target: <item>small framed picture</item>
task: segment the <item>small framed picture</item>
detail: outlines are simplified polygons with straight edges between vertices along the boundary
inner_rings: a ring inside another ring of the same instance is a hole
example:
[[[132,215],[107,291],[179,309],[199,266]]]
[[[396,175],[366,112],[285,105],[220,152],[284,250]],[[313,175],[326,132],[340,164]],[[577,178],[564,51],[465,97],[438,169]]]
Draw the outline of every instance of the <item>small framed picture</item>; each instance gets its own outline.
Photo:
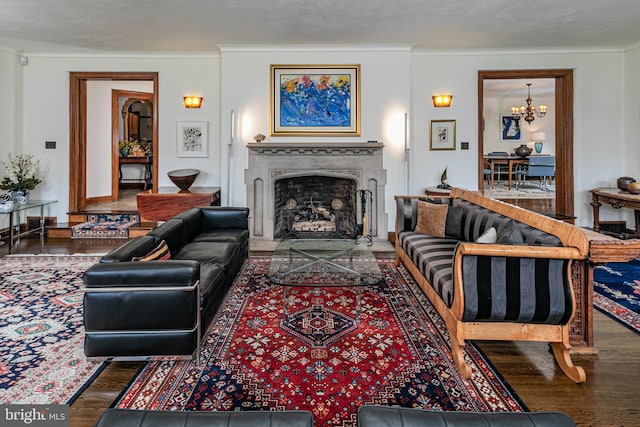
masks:
[[[456,120],[431,120],[430,125],[430,150],[456,150],[456,136],[455,132]]]
[[[500,115],[500,121],[501,141],[508,142],[517,141],[521,139],[521,131],[519,123],[519,120],[515,120],[511,115]]]
[[[177,122],[177,157],[208,157],[208,121],[199,121],[197,122]]]

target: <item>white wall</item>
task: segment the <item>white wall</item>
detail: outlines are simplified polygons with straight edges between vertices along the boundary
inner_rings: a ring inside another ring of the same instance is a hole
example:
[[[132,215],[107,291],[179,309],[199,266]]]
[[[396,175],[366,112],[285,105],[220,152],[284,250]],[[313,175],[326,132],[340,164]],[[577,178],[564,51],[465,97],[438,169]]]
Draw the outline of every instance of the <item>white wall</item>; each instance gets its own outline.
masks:
[[[13,53],[5,51],[0,49],[0,159],[5,162],[9,153],[17,153],[21,152],[21,144],[22,134],[21,130],[22,116],[19,112],[22,104],[22,76],[19,63],[19,56]],[[0,228],[4,228],[8,227],[9,221],[8,215],[0,215]],[[5,169],[0,166],[0,181],[5,176],[2,173]]]
[[[65,221],[68,210],[69,162],[69,72],[92,71],[153,71],[159,73],[159,94],[158,109],[159,131],[159,186],[173,186],[166,175],[167,171],[180,168],[197,168],[202,171],[195,185],[220,185],[220,159],[215,153],[219,152],[220,136],[219,110],[220,90],[219,55],[177,55],[163,56],[143,55],[55,56],[31,55],[28,66],[23,67],[24,77],[24,127],[23,152],[29,152],[49,164],[49,173],[44,182],[35,189],[32,196],[45,199],[55,199],[59,202],[51,206],[49,215],[57,216],[60,221]],[[176,121],[209,121],[210,156],[206,158],[177,158],[176,153]],[[184,95],[199,95],[204,97],[202,109],[184,109],[183,100]],[[57,141],[57,150],[45,150],[44,141]]]
[[[422,168],[412,168],[412,183],[414,192],[438,183],[441,172],[447,165],[449,184],[474,190],[478,189],[477,164],[477,74],[479,70],[532,69],[574,69],[574,182],[576,224],[591,227],[593,217],[589,189],[604,186],[615,186],[615,181],[625,169],[624,110],[620,100],[625,99],[624,80],[624,51],[561,51],[548,53],[532,52],[476,52],[451,53],[416,51],[412,53],[412,152],[421,160]],[[469,151],[429,151],[429,121],[434,119],[456,119],[458,148],[460,141],[470,141]],[[444,92],[454,94],[451,108],[434,108],[431,103],[431,95]],[[619,218],[624,212],[602,212],[602,219]]]
[[[21,75],[18,55],[0,49],[0,147],[0,159],[5,161],[9,152],[18,153],[21,139],[20,126],[22,115],[18,113],[22,100],[22,94]]]
[[[626,51],[488,52],[446,52],[412,51],[404,47],[287,47],[259,48],[222,46],[220,55],[197,56],[191,55],[154,56],[138,55],[66,56],[31,56],[27,66],[20,67],[14,54],[0,53],[2,91],[23,83],[24,108],[20,104],[20,96],[13,94],[13,101],[0,100],[0,109],[12,105],[24,118],[24,126],[16,128],[11,123],[21,123],[18,112],[13,120],[0,116],[0,136],[8,133],[22,143],[19,151],[32,153],[50,163],[50,175],[34,192],[34,196],[59,200],[50,213],[64,221],[68,207],[69,135],[69,71],[159,71],[159,185],[171,185],[165,173],[175,168],[194,167],[203,170],[195,185],[221,185],[224,204],[245,205],[244,170],[247,166],[246,144],[255,133],[269,134],[269,64],[362,64],[362,136],[358,138],[326,138],[337,141],[378,140],[385,143],[384,166],[388,171],[386,206],[391,231],[395,212],[392,195],[403,193],[421,194],[425,187],[437,184],[443,169],[447,167],[451,185],[477,190],[477,70],[556,68],[574,69],[575,188],[577,224],[588,226],[592,223],[589,188],[614,185],[617,177],[625,174],[640,177],[638,134],[640,88],[636,77],[640,69],[640,54],[637,48]],[[209,158],[177,158],[176,153],[176,121],[209,120]],[[456,119],[457,150],[453,151],[429,151],[429,120]],[[409,112],[410,169],[403,159],[403,112]],[[227,147],[231,134],[230,111],[237,113],[237,137],[229,165],[227,161]],[[454,96],[451,108],[433,108],[430,97],[438,93],[450,93]],[[183,109],[182,98],[186,94],[202,95],[205,100],[200,110]],[[628,213],[602,210],[602,219],[624,218]],[[318,138],[268,137],[267,141],[310,141]],[[58,141],[58,149],[45,151],[43,143],[48,140]],[[470,141],[470,150],[460,150],[460,141]],[[5,77],[5,70],[13,74],[13,79]],[[409,189],[405,174],[410,173]]]
[[[624,104],[624,115],[625,125],[624,129],[625,151],[622,155],[624,162],[624,173],[617,176],[631,176],[640,182],[640,45],[636,45],[625,52],[625,68],[624,89],[625,93]],[[634,229],[635,219],[633,211],[628,209],[623,209],[627,226]],[[601,208],[601,217],[602,211],[611,209],[605,208]]]
[[[267,135],[266,144],[270,141],[283,142],[340,141],[361,142],[376,140],[385,143],[383,165],[387,170],[386,210],[389,215],[389,223],[393,224],[395,212],[393,196],[405,192],[404,133],[404,113],[410,110],[410,53],[408,47],[368,48],[358,47],[342,48],[320,47],[288,47],[266,48],[226,46],[221,48],[222,66],[222,141],[228,143],[231,136],[231,110],[235,111],[237,119],[236,128],[236,141],[232,148],[229,183],[226,178],[227,167],[223,166],[225,173],[223,177],[223,192],[232,195],[228,200],[223,194],[223,203],[243,206],[247,205],[244,176],[248,157],[246,145],[257,132]],[[269,137],[270,109],[270,64],[361,64],[361,137]],[[228,154],[225,146],[221,156]]]
[[[627,51],[625,57],[625,77],[624,81],[625,99],[625,131],[626,151],[624,156],[625,162],[624,172],[640,182],[640,45],[638,45]]]

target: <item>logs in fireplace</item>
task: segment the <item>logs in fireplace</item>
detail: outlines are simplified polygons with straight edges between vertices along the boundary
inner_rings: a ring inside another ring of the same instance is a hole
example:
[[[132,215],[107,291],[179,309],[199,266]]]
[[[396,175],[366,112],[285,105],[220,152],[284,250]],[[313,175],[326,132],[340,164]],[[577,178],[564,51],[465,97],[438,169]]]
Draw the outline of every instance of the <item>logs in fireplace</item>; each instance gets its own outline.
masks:
[[[356,238],[356,182],[350,179],[327,176],[315,176],[299,176],[286,178],[276,181],[274,189],[274,238]]]

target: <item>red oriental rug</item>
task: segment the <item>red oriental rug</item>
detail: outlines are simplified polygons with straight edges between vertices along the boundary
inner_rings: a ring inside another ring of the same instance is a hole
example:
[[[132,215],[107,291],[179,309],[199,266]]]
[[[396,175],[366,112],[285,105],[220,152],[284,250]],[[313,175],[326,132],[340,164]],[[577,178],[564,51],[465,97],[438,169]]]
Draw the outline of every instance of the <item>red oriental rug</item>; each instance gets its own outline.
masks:
[[[357,407],[366,404],[395,405],[449,411],[520,411],[524,409],[516,395],[510,391],[473,345],[467,345],[467,357],[475,373],[470,381],[461,379],[451,360],[445,326],[422,292],[403,268],[397,269],[390,259],[379,261],[384,279],[363,289],[360,295],[361,317],[357,323],[355,312],[356,290],[342,287],[294,287],[290,290],[289,317],[283,318],[283,288],[269,280],[269,258],[251,258],[234,284],[204,340],[199,366],[190,361],[158,361],[150,363],[133,382],[116,404],[118,408],[173,410],[272,410],[301,409],[313,411],[316,426],[355,426]]]
[[[97,375],[105,365],[101,362],[87,361],[84,354],[84,335],[82,309],[83,300],[82,283],[82,274],[91,265],[99,261],[100,255],[10,255],[0,258],[0,403],[27,404],[71,403]]]

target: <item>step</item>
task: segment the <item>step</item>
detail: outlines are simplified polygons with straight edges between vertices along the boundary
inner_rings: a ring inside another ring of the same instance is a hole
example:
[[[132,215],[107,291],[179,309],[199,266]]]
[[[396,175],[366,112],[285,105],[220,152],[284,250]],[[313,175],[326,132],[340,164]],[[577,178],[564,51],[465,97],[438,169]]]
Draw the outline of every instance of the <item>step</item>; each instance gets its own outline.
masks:
[[[71,227],[85,221],[79,222],[58,223],[46,227],[47,238],[60,238],[71,239]],[[145,235],[150,231],[157,226],[157,222],[141,222],[129,228],[129,238],[139,237]]]

